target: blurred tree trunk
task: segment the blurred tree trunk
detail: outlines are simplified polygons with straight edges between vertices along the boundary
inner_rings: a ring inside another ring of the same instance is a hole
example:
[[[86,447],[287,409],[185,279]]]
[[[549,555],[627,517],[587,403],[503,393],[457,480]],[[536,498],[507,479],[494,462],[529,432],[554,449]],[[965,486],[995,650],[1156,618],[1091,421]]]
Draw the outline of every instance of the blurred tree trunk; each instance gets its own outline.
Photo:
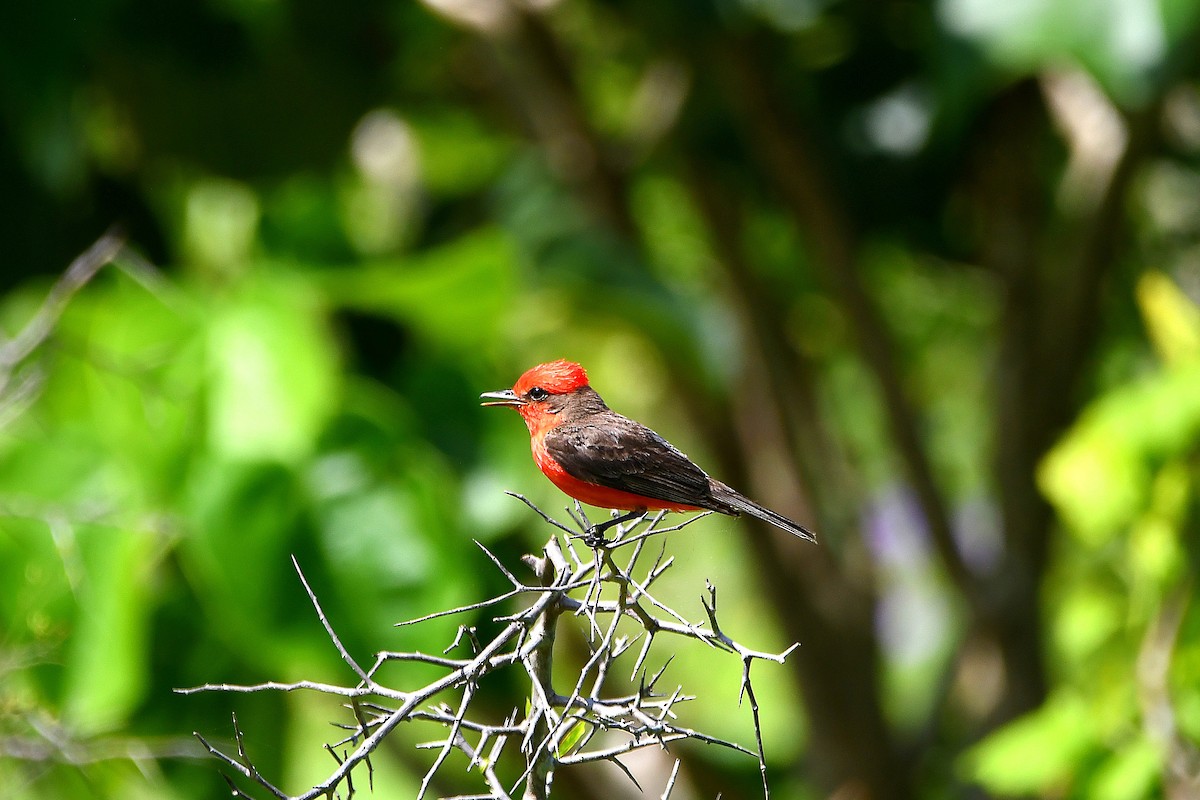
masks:
[[[724,98],[726,106],[687,113],[673,142],[685,165],[681,182],[690,189],[745,333],[738,398],[709,398],[680,359],[668,361],[687,412],[717,459],[722,477],[788,513],[816,521],[823,543],[816,549],[757,530],[750,551],[783,630],[803,645],[790,660],[808,720],[806,771],[824,791],[877,800],[912,798],[920,764],[888,721],[881,692],[876,588],[857,510],[865,506],[814,395],[816,368],[788,342],[786,307],[761,283],[742,237],[739,186],[746,181],[777,197],[809,249],[809,264],[848,322],[862,362],[874,377],[895,453],[918,503],[942,571],[968,610],[968,625],[950,669],[969,685],[980,666],[997,678],[995,695],[968,709],[948,708],[954,676],[948,674],[917,745],[937,742],[953,753],[997,726],[1041,704],[1047,691],[1041,599],[1054,515],[1034,482],[1038,463],[1080,406],[1077,388],[1094,348],[1102,287],[1116,257],[1121,203],[1145,138],[1134,135],[1096,202],[1080,219],[1062,221],[1043,177],[1063,155],[1038,82],[1028,79],[995,96],[969,140],[975,170],[965,192],[974,215],[977,257],[1003,287],[995,375],[994,488],[1005,546],[999,565],[986,575],[969,569],[954,538],[950,508],[929,455],[921,411],[909,395],[892,332],[860,271],[857,236],[814,136],[787,99],[796,87],[776,87],[774,73],[760,62],[769,47],[709,20],[674,38],[703,99]],[[514,9],[514,23],[483,38],[501,72],[502,99],[514,106],[550,167],[603,227],[648,259],[629,196],[629,166],[592,126],[566,51],[543,16]],[[772,497],[756,469],[760,463],[787,465],[804,491],[804,499]],[[710,153],[704,142],[731,117],[741,146]],[[724,173],[740,176],[733,186],[721,182]]]
[[[800,518],[822,519],[825,539],[817,551],[795,540],[781,539],[758,525],[750,547],[772,605],[788,637],[804,644],[791,658],[809,722],[806,767],[825,788],[873,798],[906,798],[912,794],[885,716],[879,689],[879,649],[874,633],[876,600],[869,576],[848,574],[835,551],[855,548],[859,517],[844,512],[853,491],[841,481],[843,459],[821,417],[815,396],[812,366],[787,343],[781,307],[759,283],[744,250],[735,195],[715,181],[701,159],[693,158],[690,172],[693,194],[711,235],[745,334],[744,401],[706,431],[707,439],[719,458],[722,472],[744,487],[756,484],[753,461],[792,464],[807,494],[807,508],[792,498],[770,498],[770,504]],[[734,446],[721,430],[742,430],[741,447]]]
[[[1040,461],[1076,415],[1088,395],[1081,384],[1094,356],[1102,306],[1102,289],[1120,254],[1126,197],[1135,168],[1150,147],[1159,109],[1156,101],[1126,121],[1130,134],[1108,175],[1098,175],[1101,190],[1075,220],[1056,207],[1039,176],[1063,146],[1049,119],[1042,86],[1028,78],[998,95],[983,115],[975,140],[975,178],[971,188],[980,261],[995,274],[1002,287],[995,402],[994,471],[1005,553],[996,574],[981,577],[973,597],[974,623],[980,633],[996,642],[1003,675],[1003,693],[982,729],[987,731],[1041,704],[1046,695],[1045,642],[1040,593],[1048,565],[1054,514],[1035,482]]]
[[[910,772],[900,760],[883,708],[878,675],[879,655],[874,623],[875,602],[869,579],[852,579],[840,564],[829,542],[854,539],[858,519],[847,519],[830,501],[817,519],[846,522],[842,530],[825,529],[827,543],[818,550],[759,530],[750,548],[783,630],[804,646],[789,659],[804,701],[808,721],[806,771],[826,791],[877,800],[905,800],[912,796]],[[704,402],[701,391],[683,391],[698,430],[719,458],[719,472],[734,484],[753,488],[755,481],[746,459],[758,457],[769,463],[790,463],[809,477],[807,491],[823,485],[820,454],[807,449],[806,441],[831,442],[817,414],[810,381],[795,380],[806,371],[793,352],[783,352],[782,316],[756,285],[752,270],[740,259],[735,216],[713,199],[721,192],[699,180],[696,189],[702,206],[708,198],[710,233],[734,279],[753,346],[746,355],[763,365],[763,373],[746,372],[744,394],[766,400],[780,431],[791,431],[775,441],[782,453],[754,452],[754,447],[739,446],[729,433],[742,427],[734,407]],[[490,43],[505,71],[504,85],[529,125],[530,134],[546,149],[550,165],[562,141],[573,141],[575,154],[591,154],[574,162],[564,177],[602,224],[645,253],[629,207],[626,182],[616,164],[601,155],[610,152],[586,121],[569,68],[544,21],[536,14],[520,13],[520,23]],[[691,381],[678,365],[675,382],[684,387]],[[880,358],[886,359],[886,340],[872,344]],[[853,301],[869,304],[860,286]]]
[[[1030,164],[1049,159],[1053,142],[1039,89],[1034,81],[1025,81],[997,99],[983,121],[978,138],[978,182],[972,196],[979,205],[977,235],[983,261],[1004,285],[995,397],[995,476],[1005,551],[987,602],[975,609],[980,636],[995,643],[1003,685],[985,729],[1038,706],[1045,697],[1046,681],[1042,653],[1042,628],[1038,594],[1045,568],[1051,511],[1034,483],[1036,463],[1051,442],[1052,424],[1046,402],[1050,395],[1066,396],[1066,387],[1056,385],[1049,393],[1042,363],[1042,319],[1049,299],[1043,296],[1039,272],[1045,225],[1053,210]]]

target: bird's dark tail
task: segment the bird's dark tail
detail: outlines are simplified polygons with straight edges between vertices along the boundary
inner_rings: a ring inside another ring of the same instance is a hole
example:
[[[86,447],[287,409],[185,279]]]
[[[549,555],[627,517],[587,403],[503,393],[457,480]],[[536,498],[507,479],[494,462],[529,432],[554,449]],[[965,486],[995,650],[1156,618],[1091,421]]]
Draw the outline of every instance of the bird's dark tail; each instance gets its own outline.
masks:
[[[763,521],[767,522],[800,538],[816,543],[816,538],[813,533],[801,525],[780,514],[757,503],[718,481],[710,479],[713,499],[730,510],[726,513],[744,513]]]

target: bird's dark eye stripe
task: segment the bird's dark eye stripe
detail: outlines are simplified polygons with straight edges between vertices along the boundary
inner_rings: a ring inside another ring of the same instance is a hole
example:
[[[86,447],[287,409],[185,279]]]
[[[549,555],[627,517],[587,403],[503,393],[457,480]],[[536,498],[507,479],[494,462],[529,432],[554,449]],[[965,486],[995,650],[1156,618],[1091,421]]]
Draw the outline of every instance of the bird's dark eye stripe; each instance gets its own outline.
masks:
[[[535,401],[540,401],[545,399],[549,394],[543,387],[532,387],[527,393],[529,398]]]

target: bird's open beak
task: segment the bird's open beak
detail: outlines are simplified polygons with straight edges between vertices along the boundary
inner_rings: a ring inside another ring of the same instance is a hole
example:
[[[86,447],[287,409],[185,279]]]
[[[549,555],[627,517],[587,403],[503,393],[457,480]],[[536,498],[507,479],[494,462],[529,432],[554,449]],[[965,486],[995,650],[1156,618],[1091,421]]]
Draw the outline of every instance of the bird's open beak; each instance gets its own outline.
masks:
[[[525,401],[514,393],[512,389],[508,389],[500,391],[487,392],[480,395],[483,406],[504,406],[519,407],[525,404]]]

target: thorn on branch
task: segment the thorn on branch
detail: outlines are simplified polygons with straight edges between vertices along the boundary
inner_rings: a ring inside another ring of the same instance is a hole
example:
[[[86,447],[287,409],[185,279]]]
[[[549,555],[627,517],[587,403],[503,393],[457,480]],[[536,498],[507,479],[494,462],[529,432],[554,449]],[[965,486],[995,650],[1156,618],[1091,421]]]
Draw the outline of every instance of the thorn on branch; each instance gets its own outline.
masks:
[[[298,576],[328,636],[335,646],[342,658],[356,673],[365,685],[372,685],[372,679],[350,655],[341,642],[325,614],[316,596],[303,573],[294,554],[291,559]]]
[[[663,548],[646,547],[647,537],[681,529],[703,515],[694,516],[677,525],[659,528],[664,515],[614,516],[604,528],[617,527],[615,535],[581,559],[574,530],[552,520],[526,499],[514,494],[559,531],[549,538],[540,556],[525,557],[539,577],[536,585],[523,584],[484,544],[476,543],[512,588],[489,599],[401,623],[409,625],[453,614],[476,611],[529,595],[534,602],[510,615],[492,617],[504,627],[485,641],[471,624],[461,624],[441,657],[417,652],[379,651],[369,672],[364,671],[343,646],[295,559],[296,572],[329,639],[360,680],[356,686],[343,686],[306,681],[291,683],[270,682],[247,686],[212,684],[177,691],[187,694],[203,691],[249,692],[306,690],[339,698],[354,720],[334,723],[344,739],[324,745],[337,767],[319,784],[292,798],[261,776],[248,754],[243,732],[233,716],[235,749],[232,756],[196,735],[207,752],[280,800],[314,800],[355,794],[354,770],[365,763],[369,788],[374,789],[373,752],[402,721],[444,726],[447,735],[426,746],[439,751],[423,777],[418,797],[424,796],[454,749],[467,755],[467,771],[480,773],[493,799],[510,800],[524,782],[526,798],[548,798],[557,768],[610,760],[638,785],[619,757],[634,750],[688,740],[729,748],[756,758],[762,775],[764,796],[769,796],[759,708],[749,674],[754,658],[783,662],[797,644],[776,655],[748,649],[725,634],[718,623],[717,588],[708,580],[702,601],[707,621],[692,622],[655,596],[654,582],[674,564]],[[743,668],[738,702],[749,699],[755,730],[756,750],[679,725],[675,706],[692,698],[680,685],[664,696],[656,688],[674,659],[672,654],[652,676],[645,669],[654,643],[666,635],[684,637],[739,655]],[[528,677],[528,709],[523,717],[515,709],[499,724],[483,719],[475,701],[485,677],[518,664]],[[554,639],[560,623],[584,616],[591,646],[587,661],[573,674],[571,691],[562,695],[554,689]],[[439,671],[439,677],[419,686],[402,690],[378,684],[374,675],[390,660],[423,663]],[[639,680],[635,693],[613,697],[606,687],[618,658],[627,658],[640,638],[629,680]],[[517,741],[524,768],[511,790],[497,776],[496,765],[504,753],[518,757],[511,744]],[[578,504],[569,515],[584,530],[591,524]],[[470,644],[471,658],[444,657],[464,643]],[[680,766],[677,760],[662,797],[667,799],[676,783]],[[446,692],[458,693],[454,706],[436,698]],[[619,566],[613,554],[621,547],[629,547]],[[235,797],[250,799],[227,778]],[[645,553],[657,553],[646,567],[641,565]],[[623,631],[622,624],[635,626],[636,635]]]

